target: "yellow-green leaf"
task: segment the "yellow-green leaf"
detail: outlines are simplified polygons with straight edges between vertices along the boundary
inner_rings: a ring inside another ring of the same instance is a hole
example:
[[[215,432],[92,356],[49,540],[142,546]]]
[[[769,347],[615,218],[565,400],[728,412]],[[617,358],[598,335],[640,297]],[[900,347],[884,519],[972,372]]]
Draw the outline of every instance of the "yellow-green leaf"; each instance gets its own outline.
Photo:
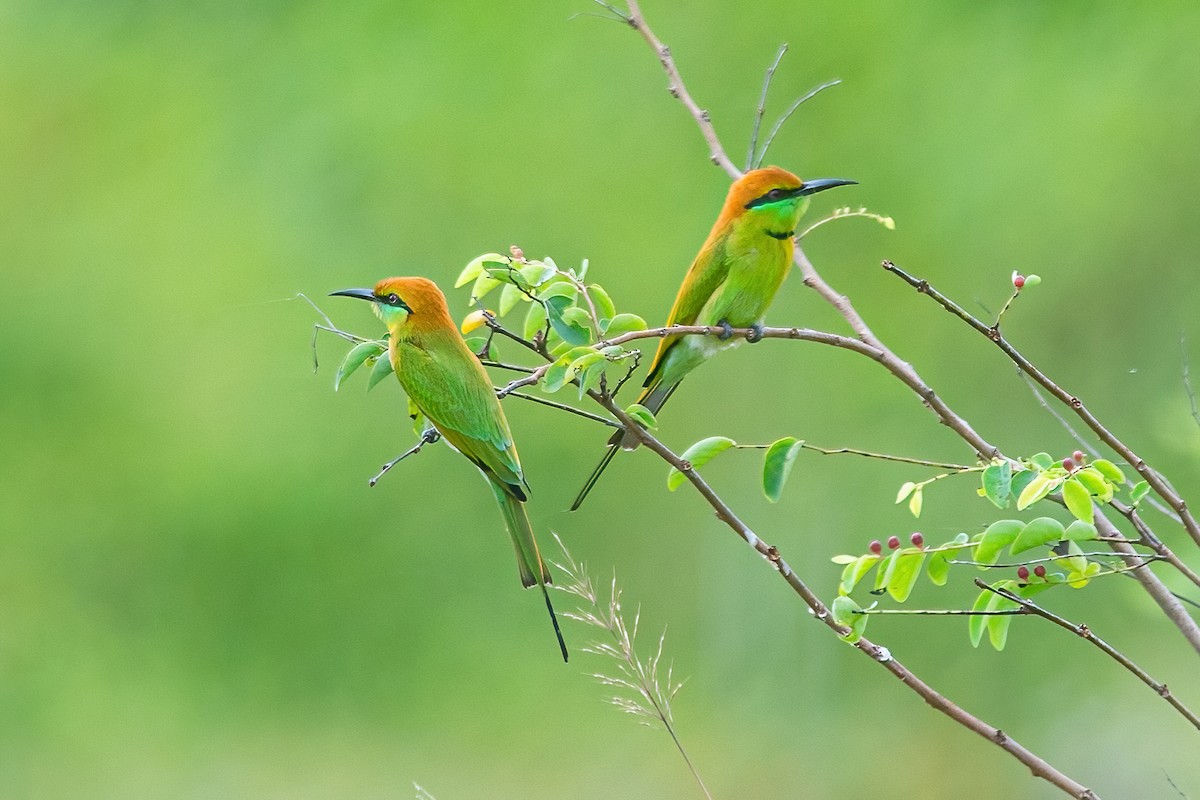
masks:
[[[785,484],[799,452],[803,449],[804,442],[793,437],[784,437],[772,443],[765,453],[763,471],[763,493],[770,502],[778,502]]]
[[[1011,546],[1010,551],[1013,555],[1060,540],[1064,538],[1064,528],[1061,523],[1051,517],[1038,517],[1026,524],[1016,537]]]
[[[497,253],[487,253],[474,259],[465,267],[456,280],[454,287],[459,288],[476,279],[484,272],[484,267],[486,263],[501,264],[507,263],[507,258]]]
[[[1121,469],[1111,462],[1105,459],[1096,459],[1091,462],[1091,466],[1098,470],[1108,481],[1119,486],[1125,482],[1125,476]]]
[[[923,506],[923,487],[917,487],[912,493],[909,499],[908,508],[914,517],[919,517]]]
[[[347,353],[340,365],[335,376],[335,392],[339,389],[341,384],[366,361],[371,358],[377,358],[385,352],[385,347],[377,341],[365,341],[357,344]]]
[[[734,445],[734,440],[721,436],[712,436],[696,442],[681,454],[681,459],[691,464],[692,468],[698,468],[709,462],[716,456]],[[685,480],[685,475],[675,468],[671,466],[667,479],[667,486],[670,491],[677,489]]]
[[[1072,478],[1065,481],[1062,485],[1062,493],[1064,502],[1067,508],[1076,519],[1088,523],[1092,523],[1094,519],[1094,508],[1091,497],[1091,493],[1077,480]]]
[[[1019,512],[1048,495],[1061,482],[1061,478],[1054,477],[1043,473],[1035,476],[1025,487],[1018,498],[1016,507]]]
[[[390,358],[386,356],[381,356],[376,358],[368,379],[367,391],[371,389],[386,377],[393,373],[393,368]]]

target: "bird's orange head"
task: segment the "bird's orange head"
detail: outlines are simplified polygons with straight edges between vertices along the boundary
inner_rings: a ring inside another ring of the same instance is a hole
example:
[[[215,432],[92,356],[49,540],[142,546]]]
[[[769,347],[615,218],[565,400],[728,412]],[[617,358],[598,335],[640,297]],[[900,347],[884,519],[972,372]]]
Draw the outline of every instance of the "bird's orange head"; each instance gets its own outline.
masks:
[[[372,301],[375,312],[383,321],[393,337],[406,337],[415,332],[444,328],[455,330],[444,295],[434,282],[422,277],[394,277],[380,280],[373,289],[348,289],[332,293],[332,295],[349,296]]]
[[[800,216],[807,205],[806,197],[829,188],[857,183],[847,179],[820,179],[804,181],[792,173],[779,167],[772,166],[749,171],[741,176],[730,188],[717,228],[736,220],[741,220],[778,238],[789,238]]]

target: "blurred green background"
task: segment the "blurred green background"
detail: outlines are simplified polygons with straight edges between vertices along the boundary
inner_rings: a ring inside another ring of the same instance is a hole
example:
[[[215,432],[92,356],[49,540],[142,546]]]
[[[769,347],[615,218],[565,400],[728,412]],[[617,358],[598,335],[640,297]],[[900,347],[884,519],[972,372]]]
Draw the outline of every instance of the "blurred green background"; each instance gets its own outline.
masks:
[[[402,798],[419,782],[441,800],[472,798],[696,798],[699,794],[667,738],[610,708],[588,674],[610,666],[581,651],[592,631],[566,622],[573,662],[559,663],[537,594],[521,592],[495,503],[476,473],[447,447],[432,448],[369,490],[365,479],[413,440],[397,386],[331,388],[341,344],[325,339],[315,377],[308,348],[315,312],[297,299],[398,274],[425,274],[447,285],[472,256],[516,244],[569,266],[585,258],[621,308],[661,320],[727,189],[643,41],[622,26],[588,16],[589,3],[55,3],[9,0],[0,6],[0,645],[0,798]],[[740,162],[764,70],[781,41],[793,45],[776,78],[769,120],[792,98],[831,76],[846,82],[806,105],[775,143],[769,160],[809,176],[850,176],[862,185],[817,197],[811,215],[845,202],[895,216],[895,233],[862,219],[829,224],[805,242],[812,259],[887,340],[988,437],[1013,454],[1075,447],[995,351],[878,268],[889,257],[978,310],[1002,304],[1013,268],[1045,277],[1010,313],[1008,335],[1194,496],[1200,435],[1181,383],[1180,333],[1200,359],[1194,271],[1200,238],[1194,207],[1200,176],[1200,4],[1160,3],[647,2],[645,11]],[[508,401],[533,493],[530,513],[545,543],[555,529],[603,583],[616,570],[630,607],[641,603],[645,648],[668,625],[667,653],[687,683],[674,706],[680,735],[717,798],[846,797],[1059,797],[994,747],[954,726],[809,618],[802,605],[686,488],[667,494],[663,466],[646,452],[621,457],[580,514],[564,512],[607,434],[588,422]],[[1200,795],[1194,730],[1111,662],[1040,621],[1017,620],[1004,653],[969,648],[963,620],[873,620],[870,633],[931,683],[1109,798]],[[782,436],[938,459],[970,460],[968,449],[872,362],[807,344],[767,343],[721,357],[687,382],[666,413],[661,433],[676,448],[712,433],[760,443]],[[899,483],[929,475],[919,468],[804,453],[778,506],[760,497],[757,454],[727,455],[706,471],[718,490],[828,598],[839,572],[828,557],[915,527],[893,498]],[[1054,609],[1087,622],[1196,705],[1195,658],[1130,580],[1049,597]],[[966,479],[931,490],[919,527],[935,541],[997,518]],[[786,284],[768,320],[844,329],[795,277]],[[339,324],[371,334],[378,325],[358,303],[320,299]],[[966,575],[955,590],[920,589],[913,605],[969,604]]]

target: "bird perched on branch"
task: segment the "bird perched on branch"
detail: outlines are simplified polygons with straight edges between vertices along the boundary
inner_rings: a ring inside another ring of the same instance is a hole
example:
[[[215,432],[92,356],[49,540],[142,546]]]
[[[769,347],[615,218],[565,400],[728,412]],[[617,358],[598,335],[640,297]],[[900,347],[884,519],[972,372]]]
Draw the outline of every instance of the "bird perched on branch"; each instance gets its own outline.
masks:
[[[463,339],[449,313],[445,297],[435,283],[422,277],[398,277],[381,280],[373,289],[349,289],[331,293],[368,300],[389,331],[388,354],[395,373],[410,400],[453,448],[464,455],[483,473],[498,502],[515,549],[522,585],[528,588],[537,585],[542,592],[564,660],[569,657],[546,586],[553,581],[540,554],[524,504],[527,499],[527,487],[509,426],[488,374]]]
[[[813,193],[857,182],[843,179],[804,180],[776,166],[749,171],[732,184],[720,214],[685,277],[666,324],[724,327],[725,333],[719,337],[667,335],[661,339],[638,403],[657,414],[687,374],[720,350],[737,345],[742,340],[731,341],[732,328],[754,328],[761,337],[762,319],[790,268],[794,249],[795,228]],[[608,450],[579,493],[570,509],[577,510],[619,449],[634,449],[639,441],[634,433],[619,430],[609,441]]]

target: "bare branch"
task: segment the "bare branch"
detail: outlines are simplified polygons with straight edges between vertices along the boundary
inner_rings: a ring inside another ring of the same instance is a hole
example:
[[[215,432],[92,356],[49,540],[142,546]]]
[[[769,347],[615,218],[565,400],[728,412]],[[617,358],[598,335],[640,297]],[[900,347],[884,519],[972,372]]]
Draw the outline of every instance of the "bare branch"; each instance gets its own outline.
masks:
[[[626,17],[630,25],[645,39],[657,56],[668,78],[668,90],[672,96],[680,100],[696,122],[709,148],[709,159],[735,178],[740,176],[741,172],[734,164],[725,151],[713,126],[708,112],[700,108],[688,91],[676,66],[669,48],[660,41],[647,24],[636,0],[628,0],[628,13],[621,15]]]
[[[889,261],[883,261],[884,269],[899,277],[922,294],[927,295],[939,305],[995,344],[1007,357],[1040,386],[1077,414],[1100,439],[1130,465],[1179,516],[1185,528],[1196,543],[1200,546],[1200,525],[1189,511],[1184,500],[1164,478],[1127,445],[1103,425],[1079,398],[1066,391],[1041,371],[1002,336],[998,328],[987,325],[967,312],[924,280],[910,275]]]
[[[437,442],[441,438],[441,434],[433,427],[429,427],[424,430],[418,443],[407,451],[384,465],[378,474],[369,480],[369,486],[374,487],[382,477],[401,461],[408,457],[416,454],[420,452],[424,446]]]
[[[1001,596],[1019,605],[1024,612],[1041,617],[1073,633],[1091,643],[1127,670],[1152,689],[1173,707],[1196,728],[1200,730],[1200,718],[1172,694],[1166,685],[1155,680],[1133,661],[1102,639],[1094,634],[1086,624],[1073,623],[1002,587],[990,585],[977,578],[973,581],[977,587]]]
[[[756,166],[761,166],[774,139],[787,121],[798,109],[801,105],[824,90],[840,84],[841,79],[834,79],[818,85],[796,100],[776,122],[764,143],[762,150],[758,157]]]
[[[763,86],[752,129],[745,169],[747,171],[754,168],[758,137],[773,76],[788,48],[788,44],[782,43],[774,60],[766,72]]]

